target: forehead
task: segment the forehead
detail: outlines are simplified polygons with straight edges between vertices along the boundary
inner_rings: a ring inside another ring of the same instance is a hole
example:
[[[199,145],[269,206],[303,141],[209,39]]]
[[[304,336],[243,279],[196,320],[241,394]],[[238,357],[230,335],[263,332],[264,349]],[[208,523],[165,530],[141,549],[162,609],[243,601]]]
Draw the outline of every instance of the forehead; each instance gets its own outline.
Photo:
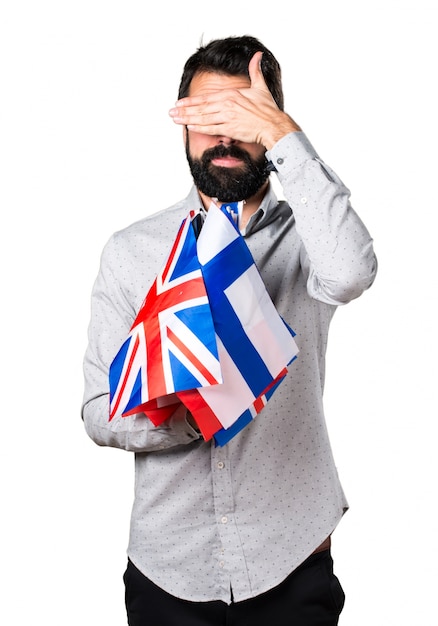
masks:
[[[248,88],[250,85],[250,81],[248,77],[240,75],[238,76],[233,76],[211,72],[202,72],[195,74],[190,84],[189,95],[190,96],[200,95],[226,89],[237,89]]]

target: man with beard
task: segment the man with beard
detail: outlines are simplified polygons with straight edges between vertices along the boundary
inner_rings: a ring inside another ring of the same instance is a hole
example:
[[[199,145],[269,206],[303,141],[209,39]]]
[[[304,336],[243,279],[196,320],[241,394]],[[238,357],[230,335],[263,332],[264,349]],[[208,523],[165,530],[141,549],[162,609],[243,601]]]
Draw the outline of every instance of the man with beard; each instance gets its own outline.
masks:
[[[113,235],[103,252],[100,271],[93,291],[89,343],[84,365],[86,383],[82,416],[88,433],[97,444],[121,448],[135,453],[136,477],[125,585],[128,621],[131,626],[164,625],[335,626],[343,606],[345,596],[333,569],[330,537],[348,506],[334,464],[323,411],[324,360],[329,324],[337,307],[361,295],[374,282],[376,263],[371,237],[349,203],[349,191],[334,172],[323,163],[301,129],[284,110],[280,68],[272,53],[254,37],[244,36],[215,40],[200,48],[186,61],[180,85],[179,100],[169,113],[175,123],[181,125],[194,184],[189,196],[174,206],[149,217]],[[205,214],[213,204],[244,201],[237,223],[280,316],[297,331],[298,359],[259,416],[222,447],[201,438],[196,423],[182,404],[161,426],[155,426],[141,413],[108,421],[108,368],[128,333],[146,292],[165,260],[178,226],[191,209]],[[278,201],[270,183],[270,174],[278,176],[286,199]]]

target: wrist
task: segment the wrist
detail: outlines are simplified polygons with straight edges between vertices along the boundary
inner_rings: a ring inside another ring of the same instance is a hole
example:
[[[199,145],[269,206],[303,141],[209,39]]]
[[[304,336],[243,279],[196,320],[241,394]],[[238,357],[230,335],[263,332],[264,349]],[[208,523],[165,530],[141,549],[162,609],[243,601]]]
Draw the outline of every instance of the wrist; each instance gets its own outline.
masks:
[[[285,136],[293,132],[299,132],[301,129],[290,116],[282,112],[282,117],[277,120],[267,129],[262,138],[262,142],[267,150],[271,150],[274,145]]]
[[[189,411],[187,411],[186,418],[186,420],[189,425],[196,433],[200,435],[202,433],[201,432],[198,425],[197,424],[192,415]]]

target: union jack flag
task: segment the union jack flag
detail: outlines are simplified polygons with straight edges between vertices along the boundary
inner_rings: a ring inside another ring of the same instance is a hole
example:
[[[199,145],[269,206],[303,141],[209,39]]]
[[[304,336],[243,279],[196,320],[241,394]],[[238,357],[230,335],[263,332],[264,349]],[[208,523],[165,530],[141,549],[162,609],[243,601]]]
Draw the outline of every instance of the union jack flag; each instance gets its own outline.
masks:
[[[280,317],[271,300],[247,246],[233,220],[233,215],[238,214],[238,207],[234,204],[219,208],[212,203],[197,241],[191,224],[194,214],[189,215],[180,228],[168,260],[146,297],[129,335],[110,367],[110,418],[129,415],[143,411],[156,426],[169,417],[182,402],[192,414],[206,440],[214,438],[216,445],[224,445],[252,420],[263,408],[288,372],[287,367],[296,357],[298,350],[294,340],[295,333]]]
[[[222,383],[221,369],[218,357],[214,327],[205,287],[196,251],[196,239],[191,224],[193,212],[183,221],[167,261],[154,282],[132,326],[130,333],[110,367],[110,420],[119,415],[125,416],[142,411],[147,412],[149,418],[157,425],[166,419],[181,401],[175,396],[175,392],[190,389],[198,386]]]

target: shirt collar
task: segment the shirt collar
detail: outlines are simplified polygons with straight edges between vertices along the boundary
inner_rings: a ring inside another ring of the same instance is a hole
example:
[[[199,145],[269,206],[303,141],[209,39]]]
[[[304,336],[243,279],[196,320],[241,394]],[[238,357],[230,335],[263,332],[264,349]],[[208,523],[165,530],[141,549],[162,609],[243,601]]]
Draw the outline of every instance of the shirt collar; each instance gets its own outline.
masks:
[[[245,228],[241,232],[243,236],[248,235],[262,228],[270,222],[273,214],[278,205],[278,200],[272,185],[269,181],[267,190],[259,207],[249,219]],[[194,210],[199,209],[204,212],[203,204],[198,192],[197,188],[193,185],[187,198],[189,204],[189,208]]]

